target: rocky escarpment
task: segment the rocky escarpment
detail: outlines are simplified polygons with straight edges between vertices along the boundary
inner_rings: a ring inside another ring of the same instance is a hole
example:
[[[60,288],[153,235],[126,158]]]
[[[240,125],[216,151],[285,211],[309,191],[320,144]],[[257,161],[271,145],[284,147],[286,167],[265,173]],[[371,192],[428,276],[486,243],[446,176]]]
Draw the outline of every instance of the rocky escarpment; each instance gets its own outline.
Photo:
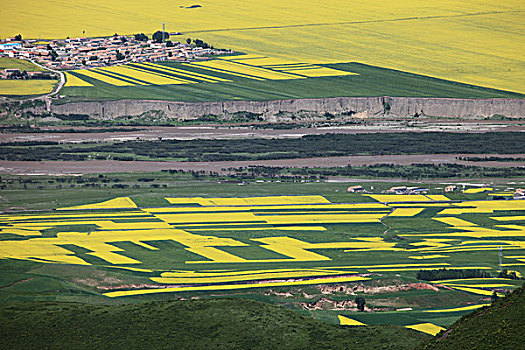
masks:
[[[51,113],[64,115],[79,114],[89,115],[94,118],[101,119],[112,119],[128,116],[139,116],[153,113],[167,119],[192,119],[210,115],[219,116],[226,116],[238,113],[250,113],[260,116],[262,120],[273,121],[287,119],[293,119],[294,114],[317,115],[329,113],[335,115],[350,115],[360,117],[411,117],[418,116],[444,118],[483,119],[495,116],[503,116],[511,118],[525,118],[525,99],[467,99],[433,98],[385,97],[339,97],[337,98],[280,100],[263,101],[186,102],[141,100],[87,101],[60,103],[50,103],[26,109],[36,114],[42,114]]]

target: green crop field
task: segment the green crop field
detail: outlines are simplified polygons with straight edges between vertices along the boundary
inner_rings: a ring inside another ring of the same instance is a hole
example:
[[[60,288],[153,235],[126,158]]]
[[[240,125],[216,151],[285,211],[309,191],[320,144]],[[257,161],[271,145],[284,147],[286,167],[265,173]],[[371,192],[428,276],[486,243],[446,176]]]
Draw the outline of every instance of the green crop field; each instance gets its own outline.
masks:
[[[493,200],[489,194],[500,192],[504,185],[471,194],[458,192],[444,196],[442,186],[430,183],[428,195],[394,195],[381,193],[390,183],[365,183],[376,190],[370,194],[347,194],[345,183],[248,183],[243,185],[184,179],[183,174],[171,182],[169,173],[147,175],[116,174],[98,177],[1,177],[4,184],[0,233],[0,302],[8,303],[38,300],[114,304],[176,299],[236,297],[280,305],[329,323],[353,325],[393,324],[435,334],[465,314],[489,303],[493,294],[502,296],[523,283],[518,278],[524,272],[525,200]],[[355,297],[365,297],[364,311],[359,311]],[[499,273],[498,253],[501,248],[504,274]],[[84,185],[104,179],[105,186]],[[32,188],[35,194],[27,200],[27,190]]]
[[[18,69],[21,71],[44,71],[46,70],[30,62],[25,60],[17,59],[6,57],[0,57],[0,69]]]
[[[522,94],[480,87],[357,63],[346,63],[317,65],[320,69],[324,68],[333,71],[339,71],[341,75],[289,77],[285,79],[266,79],[253,75],[220,69],[211,71],[205,67],[194,64],[168,63],[143,65],[130,65],[129,75],[100,69],[98,74],[83,75],[81,70],[71,72],[75,76],[94,86],[75,87],[67,85],[60,93],[72,98],[105,99],[152,99],[186,101],[263,100],[305,98],[324,98],[338,96],[352,96],[356,97],[375,96],[480,98],[523,98]],[[151,75],[152,80],[132,83],[129,79],[135,72]],[[175,79],[174,84],[159,85],[155,79],[159,77],[166,79]],[[185,78],[189,83],[176,84],[175,80]],[[271,69],[270,74],[281,73]],[[127,86],[114,85],[120,83]],[[221,59],[212,61],[223,62]]]

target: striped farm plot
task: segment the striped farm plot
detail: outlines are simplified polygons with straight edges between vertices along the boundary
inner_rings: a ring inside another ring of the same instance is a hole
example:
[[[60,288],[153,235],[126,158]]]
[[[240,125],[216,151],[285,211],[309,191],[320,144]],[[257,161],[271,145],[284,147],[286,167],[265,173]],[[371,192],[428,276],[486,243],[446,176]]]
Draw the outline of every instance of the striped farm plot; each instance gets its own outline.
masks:
[[[189,64],[195,66],[212,71],[235,75],[251,79],[262,80],[266,79],[273,80],[296,79],[303,79],[311,77],[341,76],[350,75],[356,75],[355,73],[334,69],[306,63],[299,63],[261,56],[251,55],[241,55],[237,56],[232,56],[210,61],[196,62]]]
[[[219,58],[211,60],[180,64],[173,66],[147,62],[141,63],[132,63],[124,65],[80,70],[75,70],[67,74],[68,82],[66,86],[71,87],[93,86],[89,82],[85,82],[82,78],[88,77],[104,83],[117,86],[156,85],[178,85],[202,83],[214,83],[231,82],[232,80],[224,78],[228,76],[232,79],[241,78],[259,81],[303,79],[315,77],[323,77],[355,75],[355,73],[309,64],[286,62],[260,56],[240,55],[229,57]]]
[[[504,222],[522,217],[525,201],[451,201],[442,196],[389,196],[383,195],[369,195],[376,202],[348,203],[334,203],[322,195],[268,196],[236,198],[165,197],[167,205],[160,207],[139,207],[131,197],[118,197],[104,201],[60,208],[52,212],[24,213],[7,213],[0,216],[0,259],[13,259],[55,264],[92,265],[124,269],[147,274],[150,281],[160,287],[106,292],[108,298],[157,293],[211,291],[269,287],[298,286],[365,281],[375,276],[401,274],[413,276],[418,270],[462,269],[494,271],[496,251],[505,249],[505,263],[518,270],[525,254],[525,227]],[[472,283],[464,281],[440,281],[439,285],[458,292],[487,297],[495,290],[512,289],[515,285],[506,281],[488,280]],[[138,70],[120,67],[103,70],[116,75]],[[398,231],[398,239],[387,239],[383,233],[389,227]],[[465,255],[474,252],[493,252],[494,258],[489,254]],[[465,211],[468,218],[459,213],[452,214],[450,210]],[[142,73],[134,77],[140,80],[147,79]],[[399,223],[413,228],[395,228]],[[472,215],[480,215],[481,221],[474,220]],[[425,216],[426,210],[431,210],[433,216]],[[481,223],[491,221],[490,228]]]

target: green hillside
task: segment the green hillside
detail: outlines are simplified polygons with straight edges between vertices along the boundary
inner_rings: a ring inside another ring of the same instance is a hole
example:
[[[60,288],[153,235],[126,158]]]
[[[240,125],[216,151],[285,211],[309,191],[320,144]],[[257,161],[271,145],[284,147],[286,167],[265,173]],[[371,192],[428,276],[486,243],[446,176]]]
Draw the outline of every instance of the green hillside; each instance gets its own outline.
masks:
[[[286,309],[258,302],[235,299],[218,299],[214,300],[169,301],[115,306],[108,306],[47,302],[2,305],[0,309],[0,348],[5,349],[193,349],[347,349],[353,348],[366,349],[412,349],[429,337],[421,333],[396,326],[347,327],[326,324]]]
[[[525,296],[524,285],[505,298],[497,301],[490,306],[478,310],[463,317],[455,323],[446,331],[442,334],[438,334],[435,339],[423,347],[424,350],[455,349],[522,349],[525,341],[525,324],[522,319],[525,314]]]

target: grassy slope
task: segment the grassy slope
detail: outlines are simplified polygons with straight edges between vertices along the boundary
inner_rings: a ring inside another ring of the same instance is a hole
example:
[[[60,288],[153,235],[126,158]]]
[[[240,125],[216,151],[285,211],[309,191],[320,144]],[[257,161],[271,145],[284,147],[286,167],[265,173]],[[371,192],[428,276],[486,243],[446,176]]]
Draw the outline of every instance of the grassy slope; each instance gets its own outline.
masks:
[[[188,101],[254,100],[291,99],[298,98],[323,98],[341,96],[353,96],[357,97],[370,96],[436,97],[473,98],[523,98],[521,94],[463,84],[445,80],[357,63],[345,63],[339,64],[325,65],[331,68],[358,73],[357,75],[287,80],[270,80],[260,81],[219,73],[213,73],[212,75],[233,81],[222,83],[203,83],[183,85],[158,85],[123,87],[118,87],[82,76],[81,78],[95,85],[95,87],[67,87],[62,90],[63,95],[73,97],[77,96],[92,99],[112,99],[131,98]],[[182,66],[177,63],[163,63],[167,65],[207,75],[209,71],[187,66]]]
[[[2,340],[1,349],[34,349],[38,348],[61,349],[67,348],[76,349],[138,349],[143,348],[156,349],[346,349],[358,347],[362,349],[412,349],[429,337],[421,333],[393,326],[345,327],[325,324],[283,308],[252,301],[232,299],[172,301],[114,306],[99,306],[69,303],[30,303],[4,305],[0,310],[0,336]]]
[[[0,69],[4,69],[8,68],[10,69],[15,68],[20,70],[23,71],[23,70],[28,71],[45,71],[45,69],[35,65],[28,61],[19,59],[4,57],[0,57]]]
[[[447,331],[446,336],[439,336],[422,348],[426,349],[448,349],[517,349],[522,348],[525,340],[525,324],[522,317],[525,313],[525,288],[521,287],[504,299],[498,301],[489,307],[483,308],[465,316],[451,326]]]
[[[44,94],[52,91],[54,84],[58,82],[55,80],[46,80],[32,79],[30,80],[0,80],[0,95],[11,96],[28,96]],[[21,71],[46,71],[46,70],[25,60],[5,57],[0,57],[0,70],[9,68],[10,69],[15,68]]]

